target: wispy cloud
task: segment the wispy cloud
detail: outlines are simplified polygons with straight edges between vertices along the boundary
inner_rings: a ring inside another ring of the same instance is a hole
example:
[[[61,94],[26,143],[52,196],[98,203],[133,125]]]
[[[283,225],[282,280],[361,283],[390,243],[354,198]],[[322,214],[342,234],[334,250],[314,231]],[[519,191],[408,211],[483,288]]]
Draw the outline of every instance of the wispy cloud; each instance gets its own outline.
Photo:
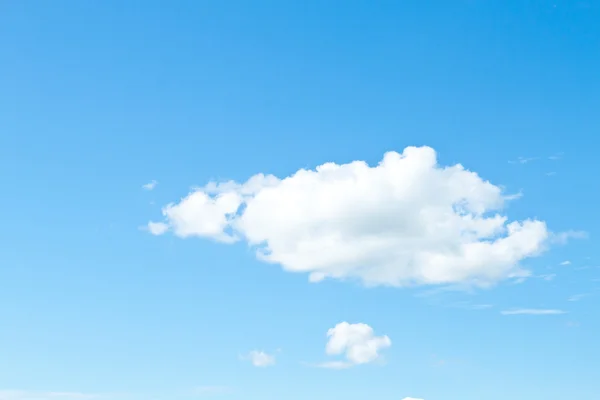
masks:
[[[553,280],[556,276],[556,274],[541,274],[543,275],[539,275],[538,278],[548,281],[549,281]]]
[[[495,307],[491,304],[479,303],[472,303],[468,301],[455,301],[457,302],[452,302],[445,304],[443,304],[443,306],[451,308],[456,308],[470,310],[484,310],[489,309]]]
[[[539,159],[539,157],[523,157],[521,156],[516,159],[517,160],[513,160],[507,161],[511,164],[525,164]]]
[[[599,268],[596,266],[585,265],[583,266],[576,267],[573,269],[578,271],[581,270],[586,270],[594,268]]]
[[[516,277],[515,279],[511,281],[511,283],[517,285],[515,284],[520,284],[524,283],[527,279],[529,277]]]
[[[565,314],[566,312],[562,310],[556,309],[514,309],[512,310],[505,310],[501,311],[501,315],[554,315]]]
[[[586,293],[583,294],[578,294],[570,296],[567,300],[570,302],[575,302],[580,300],[590,295]]]
[[[560,153],[555,154],[548,157],[549,160],[555,161],[559,160],[563,158],[564,153],[560,152]]]
[[[557,244],[563,244],[567,243],[569,239],[587,239],[589,235],[587,232],[583,231],[570,230],[563,232],[557,233],[552,235],[551,241]]]
[[[150,181],[150,182],[143,185],[142,186],[143,189],[146,190],[150,191],[154,189],[158,184],[159,183],[155,180]]]
[[[149,231],[152,235],[156,235],[157,236],[161,235],[165,233],[169,230],[169,226],[167,224],[160,222],[149,222],[146,227],[142,227],[142,229]]]
[[[559,264],[562,266],[564,266],[571,265],[571,261],[567,260],[563,261]]]

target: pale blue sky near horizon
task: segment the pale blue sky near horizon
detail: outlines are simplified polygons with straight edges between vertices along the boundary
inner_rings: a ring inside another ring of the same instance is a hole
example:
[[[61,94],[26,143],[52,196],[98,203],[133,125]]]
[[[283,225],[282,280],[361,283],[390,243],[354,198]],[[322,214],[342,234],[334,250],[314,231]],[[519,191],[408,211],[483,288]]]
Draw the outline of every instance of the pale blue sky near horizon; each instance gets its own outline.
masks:
[[[600,3],[596,1],[331,1],[67,1],[7,1],[0,2],[0,164],[4,217],[0,229],[0,400],[62,400],[57,393],[100,394],[107,399],[187,399],[201,396],[237,400],[370,399],[479,400],[592,398],[599,393],[600,261],[596,244],[599,200],[597,138],[600,127]],[[191,187],[213,180],[244,180],[261,171],[281,177],[328,162],[345,163],[360,159],[374,166],[385,153],[423,144],[437,150],[440,165],[461,164],[509,192],[524,194],[502,211],[512,220],[540,218],[552,232],[585,231],[589,237],[553,245],[540,256],[522,262],[534,275],[520,283],[508,280],[488,288],[469,291],[438,291],[435,286],[367,288],[357,282],[333,280],[310,284],[306,274],[285,272],[280,266],[259,262],[245,243],[230,245],[195,238],[155,237],[139,228],[160,217],[161,207],[187,195]],[[382,362],[333,371],[310,366],[330,359],[325,353],[327,330],[342,321],[367,324],[393,341]],[[276,355],[276,365],[258,369],[240,356],[254,349]],[[556,315],[501,315],[513,309],[560,310]],[[150,192],[141,186],[154,180],[159,183]]]

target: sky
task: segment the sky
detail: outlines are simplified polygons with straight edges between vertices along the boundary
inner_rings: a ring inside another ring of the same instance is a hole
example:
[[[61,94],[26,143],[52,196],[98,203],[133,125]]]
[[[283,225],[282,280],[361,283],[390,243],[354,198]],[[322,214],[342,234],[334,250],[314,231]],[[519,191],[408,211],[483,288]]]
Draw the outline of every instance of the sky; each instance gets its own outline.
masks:
[[[425,400],[592,399],[599,393],[600,259],[598,253],[597,133],[600,129],[600,3],[594,0],[273,1],[68,1],[0,1],[0,170],[2,184],[0,238],[0,400],[185,400],[199,398],[237,400],[313,400],[338,399]]]

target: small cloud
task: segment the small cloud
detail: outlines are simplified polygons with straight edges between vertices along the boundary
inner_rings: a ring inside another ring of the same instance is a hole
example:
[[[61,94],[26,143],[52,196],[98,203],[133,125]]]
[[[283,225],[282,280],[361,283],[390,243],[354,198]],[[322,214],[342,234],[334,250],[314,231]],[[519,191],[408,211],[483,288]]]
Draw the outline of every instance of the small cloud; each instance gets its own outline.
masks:
[[[571,302],[575,302],[580,300],[590,295],[588,294],[577,294],[568,298],[568,301]]]
[[[555,161],[559,160],[563,158],[564,153],[561,152],[554,155],[548,157],[549,160]]]
[[[425,400],[421,398],[407,397],[402,400]]]
[[[325,362],[317,365],[319,368],[342,369],[358,365],[371,363],[380,359],[380,351],[391,346],[391,339],[387,336],[375,336],[373,328],[368,325],[363,323],[351,324],[347,322],[343,322],[328,330],[327,335],[329,339],[326,346],[326,355],[344,355],[347,360]]]
[[[158,236],[163,234],[167,232],[169,228],[170,227],[166,224],[161,222],[155,223],[157,222],[149,222],[147,226],[147,230],[152,234]]]
[[[566,266],[571,265],[571,261],[567,260],[563,261],[559,264],[562,266]]]
[[[550,177],[551,176],[555,176],[557,173],[553,171],[545,173],[545,175]]]
[[[539,278],[544,280],[549,281],[553,280],[556,276],[556,274],[543,274],[538,276]]]
[[[562,310],[554,309],[515,309],[513,310],[507,310],[501,311],[501,315],[552,315],[565,314],[566,312]]]
[[[503,196],[503,199],[506,201],[510,201],[519,199],[523,197],[524,195],[522,191],[521,191]]]
[[[274,355],[270,355],[262,351],[253,350],[241,359],[248,360],[256,367],[266,367],[274,365],[276,362]]]
[[[510,283],[515,284],[520,284],[524,283],[527,279],[527,277],[517,277]]]
[[[519,157],[515,160],[510,160],[509,163],[512,164],[525,164],[529,162],[534,161],[539,159],[539,157]]]
[[[149,191],[153,190],[158,184],[159,183],[155,180],[152,180],[152,181],[143,185],[142,186],[143,189]]]

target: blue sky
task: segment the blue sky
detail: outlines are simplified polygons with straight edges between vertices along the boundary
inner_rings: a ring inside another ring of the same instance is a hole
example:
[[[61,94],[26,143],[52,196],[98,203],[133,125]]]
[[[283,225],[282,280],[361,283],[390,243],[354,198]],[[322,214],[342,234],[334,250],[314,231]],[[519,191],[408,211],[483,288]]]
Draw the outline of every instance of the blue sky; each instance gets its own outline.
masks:
[[[599,2],[593,1],[312,1],[66,1],[0,3],[0,165],[3,186],[0,264],[0,400],[129,399],[183,400],[203,397],[238,400],[369,399],[478,400],[592,398],[598,393],[600,257],[594,252],[599,221],[596,135],[600,128]],[[487,237],[482,224],[497,212],[508,219]],[[512,221],[525,224],[515,237],[505,226]],[[274,175],[259,182],[245,182],[257,174]],[[459,163],[477,176],[453,167]]]

